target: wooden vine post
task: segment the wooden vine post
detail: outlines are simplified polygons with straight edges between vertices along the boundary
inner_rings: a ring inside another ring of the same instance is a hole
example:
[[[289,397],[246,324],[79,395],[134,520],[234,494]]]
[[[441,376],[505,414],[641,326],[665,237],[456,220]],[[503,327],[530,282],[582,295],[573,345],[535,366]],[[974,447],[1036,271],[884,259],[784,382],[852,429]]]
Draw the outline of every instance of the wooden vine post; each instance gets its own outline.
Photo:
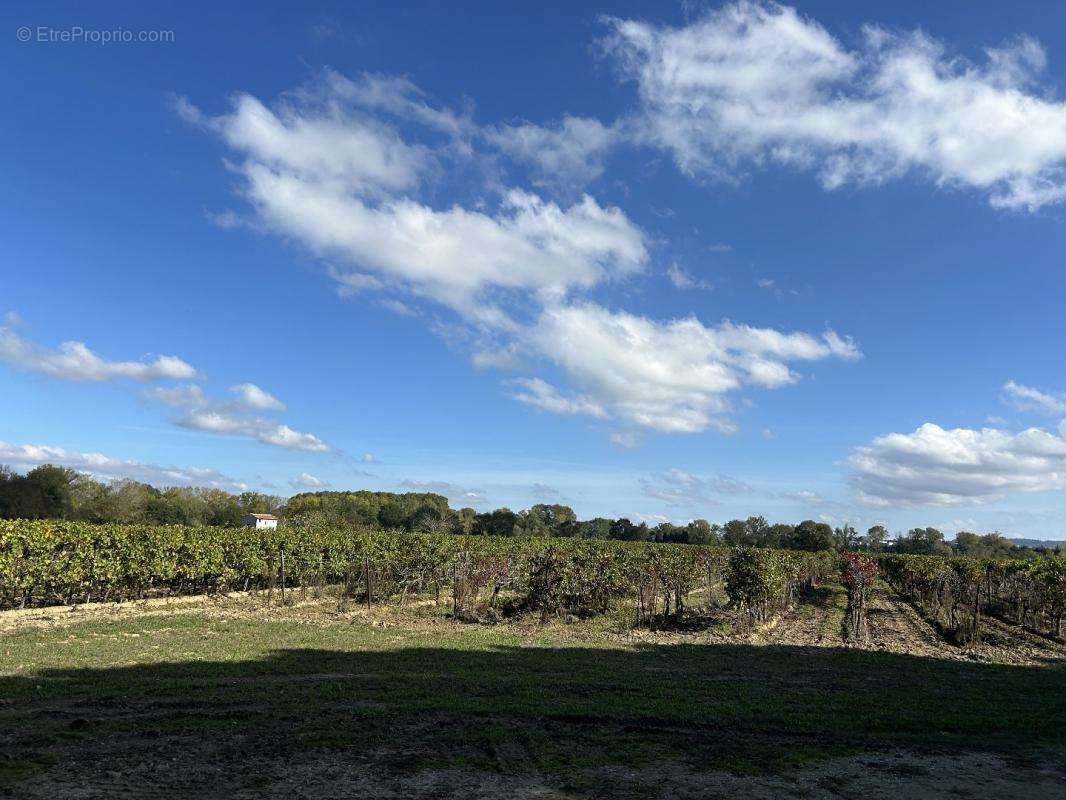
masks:
[[[284,547],[279,548],[280,558],[280,581],[281,605],[285,607],[285,589],[286,581],[285,558]]]
[[[367,611],[370,611],[372,607],[372,581],[370,560],[368,554],[365,558],[366,592]]]

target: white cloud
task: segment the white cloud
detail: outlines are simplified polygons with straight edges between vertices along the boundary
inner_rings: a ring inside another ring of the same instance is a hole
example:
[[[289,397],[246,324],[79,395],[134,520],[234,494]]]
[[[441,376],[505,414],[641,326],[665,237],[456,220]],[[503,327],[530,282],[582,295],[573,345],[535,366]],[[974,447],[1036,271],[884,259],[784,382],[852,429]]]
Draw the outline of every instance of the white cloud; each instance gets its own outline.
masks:
[[[570,186],[581,186],[593,181],[602,175],[604,167],[603,160],[606,154],[619,140],[619,134],[614,128],[605,126],[595,119],[567,116],[556,127],[545,127],[527,123],[515,126],[503,126],[485,131],[484,135],[489,142],[514,159],[534,164],[540,176],[549,182]]]
[[[539,378],[519,378],[511,382],[521,389],[512,395],[517,400],[553,413],[571,415],[587,415],[602,419],[608,416],[601,405],[584,396],[569,398],[562,396],[554,386]]]
[[[143,397],[174,407],[185,408],[196,408],[208,406],[211,402],[200,386],[195,384],[187,384],[173,387],[154,387],[143,391]]]
[[[359,460],[364,463],[378,463],[377,459],[372,453],[366,452],[359,457]]]
[[[423,493],[434,493],[444,496],[454,505],[463,507],[481,505],[485,503],[487,498],[482,491],[475,489],[470,489],[447,482],[437,481],[427,481],[405,480],[400,483],[400,487]]]
[[[406,189],[415,186],[422,171],[428,168],[429,153],[424,148],[406,144],[394,130],[370,117],[343,107],[331,98],[315,105],[315,113],[303,113],[304,104],[297,101],[279,105],[276,113],[249,94],[239,94],[234,101],[234,111],[229,115],[212,120],[211,124],[233,148],[244,153],[256,163],[273,170],[282,171],[307,181],[328,185],[339,191],[355,191],[376,194],[386,191]]]
[[[450,109],[432,107],[421,90],[407,78],[387,75],[364,73],[356,81],[332,71],[327,71],[319,91],[326,99],[349,103],[362,108],[384,112],[398,118],[410,120],[458,139],[465,139],[476,133],[476,127],[466,114],[458,114]]]
[[[11,324],[0,325],[0,360],[18,368],[66,380],[96,382],[123,379],[145,382],[173,379],[187,379],[195,377],[196,370],[177,356],[159,356],[150,361],[108,361],[89,349],[86,344],[76,341],[64,342],[54,349],[35,344],[18,335]]]
[[[667,275],[674,287],[682,290],[693,289],[704,289],[708,290],[713,289],[713,285],[705,280],[695,278],[683,269],[674,261],[667,269]]]
[[[679,469],[675,468],[663,473],[639,479],[643,496],[665,501],[671,505],[690,507],[705,505],[718,505],[720,501],[715,498],[715,494],[738,494],[752,491],[751,487],[731,476],[721,473],[706,477],[696,476]]]
[[[824,506],[832,503],[817,492],[806,490],[797,490],[799,491],[785,492],[781,496],[785,499],[809,506]]]
[[[1028,411],[1034,411],[1053,416],[1066,415],[1066,394],[1053,394],[1022,385],[1011,380],[1006,383],[1003,388],[1018,409]]]
[[[609,436],[609,441],[617,447],[624,449],[634,449],[641,446],[644,440],[643,432],[637,431],[627,430],[625,431],[614,431]]]
[[[406,144],[392,127],[367,115],[365,105],[411,116],[429,124],[451,125],[384,79],[368,85],[330,76],[312,90],[295,94],[272,110],[251,95],[238,95],[232,113],[205,122],[246,159],[238,168],[245,181],[244,192],[266,227],[297,239],[316,252],[347,261],[356,269],[332,269],[331,274],[348,292],[391,284],[435,300],[478,322],[507,327],[507,317],[497,306],[499,292],[531,292],[558,299],[574,288],[588,288],[608,278],[640,271],[647,257],[643,234],[618,208],[604,207],[588,196],[565,208],[527,192],[508,190],[494,211],[471,210],[457,205],[437,210],[414,198],[422,179],[432,171],[435,155],[422,145]]]
[[[866,503],[883,506],[952,505],[990,502],[1011,493],[1041,491],[1066,488],[1066,423],[1060,426],[1058,434],[1034,427],[1015,434],[991,428],[947,430],[927,422],[911,434],[894,433],[876,438],[868,445],[856,448],[848,459],[852,481]]]
[[[286,425],[259,418],[249,418],[222,410],[210,409],[194,409],[177,421],[179,425],[190,429],[217,434],[249,437],[266,444],[310,452],[330,452],[330,446],[313,434],[296,431]]]
[[[198,385],[190,384],[170,388],[156,387],[142,392],[145,398],[186,411],[175,423],[187,429],[216,434],[250,437],[265,444],[310,452],[326,452],[332,450],[328,444],[313,434],[300,432],[278,422],[250,415],[249,412],[283,410],[287,407],[276,398],[251,382],[230,386],[230,391],[237,396],[232,402],[212,399]]]
[[[797,381],[799,376],[789,368],[788,361],[833,358],[853,359],[862,356],[853,342],[828,330],[820,339],[801,333],[786,334],[770,329],[755,328],[726,321],[709,328],[693,317],[661,322],[623,312],[614,312],[591,303],[546,309],[535,327],[526,334],[528,344],[563,368],[578,388],[611,416],[630,424],[666,432],[697,432],[713,427],[728,433],[736,427],[726,416],[731,408],[726,396],[747,384],[772,389]]]
[[[247,484],[235,480],[215,470],[196,468],[182,468],[113,458],[100,453],[87,453],[46,445],[24,444],[18,445],[0,441],[0,463],[12,464],[23,468],[46,464],[62,466],[103,479],[128,479],[152,484],[158,487],[169,486],[203,486],[223,489],[229,491],[243,491],[249,488]]]
[[[261,410],[273,410],[282,411],[286,410],[286,405],[269,393],[252,383],[242,383],[230,387],[230,391],[238,396],[238,402],[247,408]]]
[[[297,476],[289,480],[289,485],[295,489],[321,489],[329,487],[330,483],[306,472],[302,472]]]
[[[372,76],[353,82],[330,73],[311,88],[285,96],[273,110],[249,95],[238,96],[231,114],[199,122],[220,134],[245,159],[237,168],[244,181],[244,191],[265,228],[296,238],[317,253],[348,265],[328,270],[345,292],[387,289],[429,298],[457,312],[463,320],[457,340],[473,343],[475,366],[517,368],[521,357],[546,358],[562,368],[576,389],[558,389],[536,377],[520,382],[519,400],[554,412],[617,419],[624,427],[648,427],[663,431],[736,430],[724,395],[745,385],[773,388],[799,379],[787,362],[859,355],[856,345],[830,331],[820,338],[728,323],[709,329],[693,318],[662,322],[622,312],[611,312],[581,299],[581,293],[641,271],[648,260],[645,236],[619,208],[602,206],[589,195],[566,207],[518,189],[505,190],[497,204],[432,208],[417,196],[436,176],[435,165],[483,136],[468,118],[431,107],[408,81]],[[453,138],[435,150],[405,143],[392,126],[368,116],[370,110],[412,120]],[[560,148],[566,132],[592,129],[571,119],[556,131]],[[675,285],[707,288],[707,284],[675,270]],[[569,157],[553,150],[550,156],[561,164]],[[439,330],[457,328],[441,321]]]
[[[969,63],[920,31],[900,35],[875,26],[865,26],[856,49],[849,49],[817,23],[786,6],[745,0],[721,8],[684,27],[670,28],[632,20],[614,20],[606,46],[638,88],[641,106],[635,122],[639,139],[669,150],[684,173],[733,181],[747,168],[773,163],[816,172],[827,190],[849,183],[877,183],[914,171],[939,185],[972,187],[988,193],[993,206],[1031,209],[1066,198],[1066,106],[1038,81],[1047,61],[1041,45],[1024,37],[985,52],[984,63]]]

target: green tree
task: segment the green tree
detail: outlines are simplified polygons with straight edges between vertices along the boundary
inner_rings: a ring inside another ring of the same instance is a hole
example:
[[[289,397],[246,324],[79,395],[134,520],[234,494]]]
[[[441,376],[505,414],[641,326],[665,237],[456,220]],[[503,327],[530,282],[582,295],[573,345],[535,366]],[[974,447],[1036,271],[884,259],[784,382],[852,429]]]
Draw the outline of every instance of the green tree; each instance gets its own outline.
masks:
[[[833,534],[834,547],[838,550],[855,550],[860,541],[860,537],[857,531],[852,525],[846,523],[842,526],[834,529]]]
[[[723,539],[726,544],[734,547],[747,546],[754,544],[749,538],[749,528],[744,520],[735,519],[725,523],[723,530]]]
[[[40,489],[46,505],[44,516],[52,518],[69,518],[73,516],[73,510],[74,486],[79,476],[77,472],[71,469],[49,464],[45,464],[30,470],[26,475],[26,480]]]
[[[834,548],[833,530],[830,525],[812,520],[804,520],[795,528],[790,545],[793,549],[812,551],[829,550]]]
[[[888,539],[888,531],[884,525],[874,525],[868,529],[863,546],[872,551],[879,551],[883,550]]]

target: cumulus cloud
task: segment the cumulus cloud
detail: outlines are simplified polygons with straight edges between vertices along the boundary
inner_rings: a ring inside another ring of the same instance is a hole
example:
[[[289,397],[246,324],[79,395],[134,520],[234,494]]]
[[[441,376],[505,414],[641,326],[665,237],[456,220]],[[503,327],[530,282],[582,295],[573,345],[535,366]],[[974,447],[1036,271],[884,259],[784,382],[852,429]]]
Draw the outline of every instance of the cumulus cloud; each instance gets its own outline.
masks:
[[[151,360],[137,361],[110,361],[97,354],[82,342],[74,341],[63,342],[56,348],[41,346],[20,336],[11,324],[0,325],[0,360],[18,368],[65,380],[98,382],[125,379],[143,382],[173,379],[187,379],[195,377],[197,370],[177,356],[159,356]]]
[[[400,487],[423,493],[434,493],[444,496],[449,502],[458,506],[476,506],[484,504],[487,499],[485,495],[481,490],[465,488],[452,483],[439,481],[420,481],[407,479],[401,482]]]
[[[747,169],[771,163],[815,172],[828,190],[847,184],[874,184],[910,173],[925,176],[937,185],[969,187],[986,192],[995,207],[1034,209],[1066,198],[1066,104],[1054,98],[1041,80],[1046,60],[1042,46],[1026,36],[987,50],[981,63],[969,62],[922,32],[894,33],[873,25],[864,26],[859,42],[851,49],[815,22],[788,6],[744,0],[724,7],[680,28],[632,20],[613,20],[605,45],[640,92],[635,124],[638,139],[670,151],[682,172],[703,178],[735,180]]]
[[[639,479],[643,496],[664,501],[671,505],[689,507],[721,504],[715,495],[724,494],[738,494],[751,491],[751,487],[731,476],[721,473],[702,478],[674,467],[666,472]]]
[[[1016,434],[992,428],[947,430],[927,422],[912,433],[893,433],[876,438],[870,444],[854,449],[848,460],[852,482],[858,489],[862,500],[875,506],[942,506],[991,502],[1013,492],[1032,492],[1066,488],[1066,424],[1061,425],[1057,433],[1033,427]]]
[[[321,489],[329,487],[330,483],[311,474],[306,472],[302,472],[297,476],[289,480],[289,485],[295,489]]]
[[[604,158],[608,151],[618,143],[620,136],[615,128],[606,126],[595,119],[567,116],[557,126],[549,127],[527,123],[513,126],[502,126],[486,130],[485,139],[513,159],[533,164],[543,181],[568,186],[582,186],[600,177],[604,169]]]
[[[249,488],[247,484],[235,480],[215,470],[199,468],[182,468],[114,458],[97,452],[81,452],[48,445],[28,444],[13,444],[0,441],[0,462],[24,468],[47,464],[67,467],[100,479],[130,479],[158,486],[204,486],[232,491],[244,491]]]
[[[829,331],[819,337],[723,322],[710,328],[693,317],[662,322],[623,312],[613,312],[592,303],[546,309],[535,327],[526,334],[530,345],[559,365],[597,407],[602,407],[608,415],[630,424],[666,432],[696,432],[712,427],[730,433],[736,426],[726,416],[731,409],[726,395],[746,385],[775,388],[795,382],[800,376],[788,366],[789,362],[835,358],[854,359],[862,356],[854,342]]]
[[[573,288],[588,288],[605,279],[639,271],[647,258],[643,234],[618,208],[604,207],[588,195],[566,207],[518,189],[506,190],[495,209],[434,208],[415,198],[422,180],[433,171],[434,153],[422,145],[405,143],[393,126],[368,116],[367,104],[446,126],[452,124],[426,112],[427,107],[379,81],[371,87],[333,77],[270,108],[250,95],[237,95],[232,112],[204,122],[245,159],[238,168],[244,178],[244,192],[266,227],[296,238],[315,251],[348,262],[354,269],[333,269],[333,277],[349,291],[389,284],[435,300],[478,322],[506,326],[506,317],[497,306],[495,295],[501,292],[531,292],[548,297],[562,297]]]
[[[665,321],[605,309],[582,298],[585,293],[642,271],[648,259],[645,234],[618,208],[603,205],[588,195],[566,206],[521,189],[504,189],[494,205],[434,207],[419,198],[421,190],[434,188],[438,165],[486,135],[466,117],[435,108],[408,81],[368,75],[354,82],[329,73],[323,79],[268,106],[250,95],[238,95],[231,112],[217,117],[191,116],[222,137],[242,159],[237,166],[245,194],[265,228],[294,238],[332,261],[329,273],[344,293],[385,290],[430,299],[458,313],[462,324],[438,323],[438,330],[460,330],[459,340],[473,343],[475,366],[513,369],[524,359],[549,361],[562,368],[573,387],[558,388],[535,376],[514,382],[518,400],[552,412],[614,419],[627,429],[646,427],[668,432],[733,431],[726,394],[745,385],[773,388],[794,382],[800,377],[789,365],[791,361],[859,357],[855,344],[831,331],[820,337],[731,324],[707,327],[693,318]],[[570,139],[595,140],[593,123],[572,118],[550,133],[496,129],[498,143],[551,141],[542,156],[560,167],[579,149]],[[435,147],[407,142],[381,115],[394,115],[446,135],[446,143]],[[705,283],[677,270],[674,284],[688,288],[708,288]]]
[[[242,383],[230,387],[230,391],[236,395],[240,404],[251,409],[285,411],[286,405],[269,393],[252,383]]]
[[[1059,416],[1066,415],[1066,394],[1046,392],[1019,384],[1011,380],[1004,385],[1004,390],[1009,398],[1018,409],[1026,411],[1032,411],[1053,416]]]

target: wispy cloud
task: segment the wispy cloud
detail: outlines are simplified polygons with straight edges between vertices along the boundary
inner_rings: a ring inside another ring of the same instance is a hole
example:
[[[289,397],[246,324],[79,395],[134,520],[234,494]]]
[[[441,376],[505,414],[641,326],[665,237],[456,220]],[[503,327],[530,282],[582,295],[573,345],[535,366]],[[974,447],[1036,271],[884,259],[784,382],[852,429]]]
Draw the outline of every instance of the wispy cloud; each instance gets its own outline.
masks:
[[[11,444],[0,440],[0,462],[22,467],[30,467],[46,464],[62,466],[103,479],[128,479],[148,483],[157,486],[204,486],[223,489],[229,491],[243,491],[249,488],[246,483],[238,481],[215,470],[202,468],[184,468],[115,458],[98,452],[82,452],[49,445],[31,444]]]
[[[696,278],[684,270],[675,262],[667,268],[667,275],[674,287],[682,290],[697,289],[712,290],[713,286],[710,282]]]
[[[662,473],[640,479],[641,492],[644,496],[664,501],[671,505],[686,507],[695,507],[720,504],[719,495],[730,495],[752,492],[752,487],[742,481],[723,473],[719,473],[708,476],[699,476],[674,468]]]
[[[94,382],[118,380],[131,380],[141,382],[194,378],[197,370],[177,356],[164,355],[139,361],[116,361],[103,358],[81,341],[65,341],[55,349],[40,345],[19,336],[9,319],[0,329],[0,360],[17,368],[64,380]]]
[[[440,494],[445,497],[452,503],[459,506],[477,506],[485,504],[487,499],[482,490],[466,488],[452,483],[441,481],[422,481],[406,479],[400,483],[400,487],[414,491]]]
[[[1003,388],[1014,405],[1021,410],[1033,411],[1051,416],[1066,415],[1066,394],[1046,392],[1022,385],[1011,380],[1006,383]]]

